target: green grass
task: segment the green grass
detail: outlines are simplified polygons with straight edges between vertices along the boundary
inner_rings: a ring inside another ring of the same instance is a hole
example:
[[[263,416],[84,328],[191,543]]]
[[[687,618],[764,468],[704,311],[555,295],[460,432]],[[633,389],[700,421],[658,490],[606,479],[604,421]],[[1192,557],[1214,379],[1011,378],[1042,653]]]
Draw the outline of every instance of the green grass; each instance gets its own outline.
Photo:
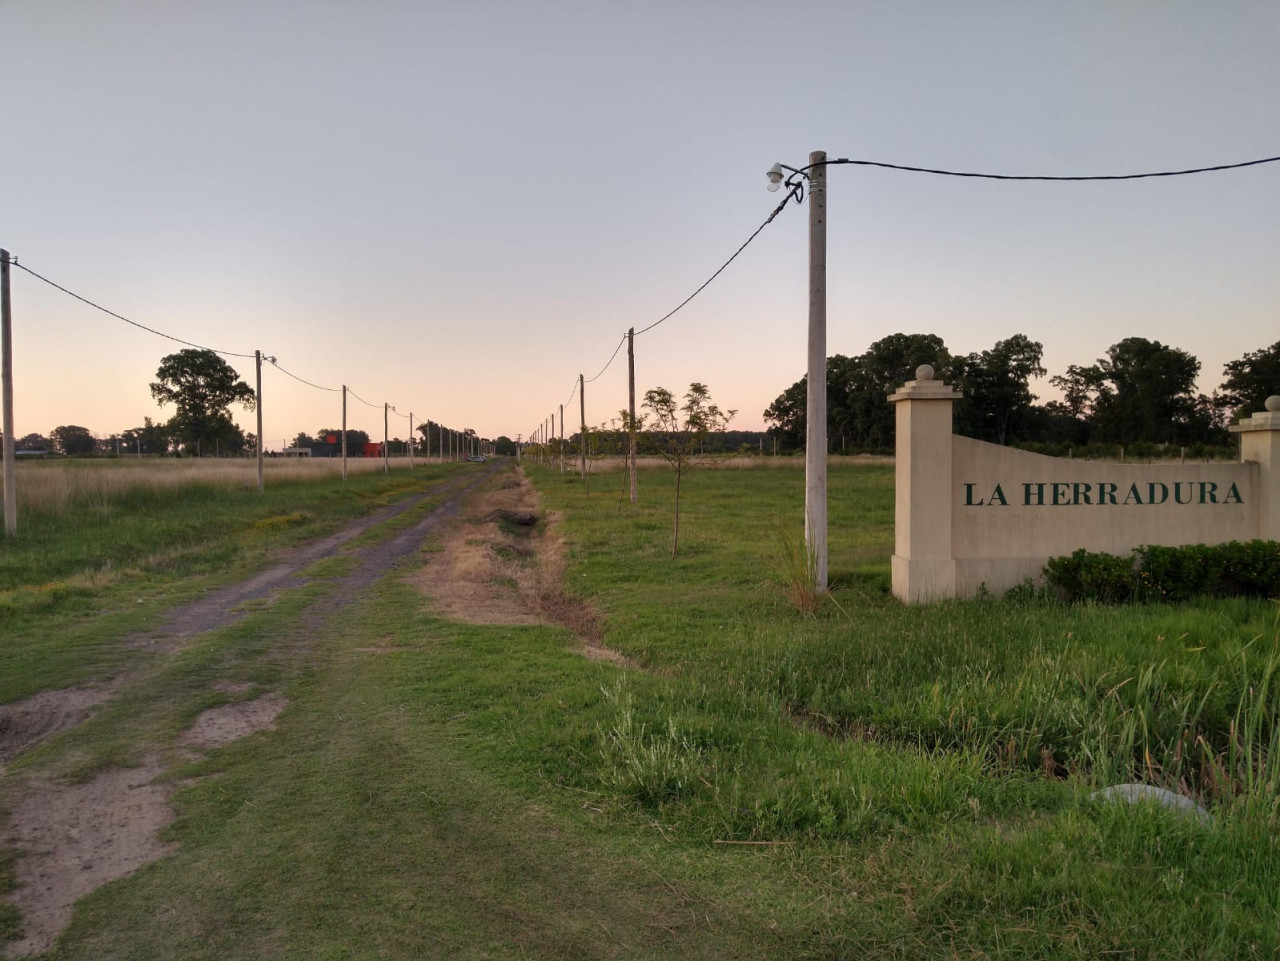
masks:
[[[58,512],[37,512],[21,517],[17,536],[0,539],[0,653],[0,704],[45,688],[67,686],[122,666],[126,653],[119,641],[155,621],[163,610],[262,566],[274,550],[309,540],[455,472],[457,465],[433,465],[406,472],[352,474],[347,483],[335,478],[275,482],[264,493],[199,484],[161,490],[122,487],[111,500],[80,504]],[[39,465],[48,474],[61,465]],[[95,465],[100,473],[112,468]]]
[[[56,958],[437,958],[1152,959],[1274,958],[1280,950],[1280,834],[1269,764],[1274,727],[1275,604],[1241,602],[1114,608],[987,600],[906,609],[887,595],[892,529],[891,473],[883,468],[842,468],[831,472],[831,570],[840,606],[803,616],[786,603],[779,586],[780,526],[799,530],[804,481],[797,470],[701,472],[684,479],[681,556],[670,561],[670,481],[662,472],[642,473],[640,507],[618,504],[617,491],[532,469],[547,508],[564,512],[569,554],[565,589],[598,609],[607,643],[642,665],[634,671],[585,660],[564,630],[463,625],[440,620],[407,584],[392,576],[317,631],[300,620],[343,564],[316,565],[318,581],[144,669],[117,704],[18,762],[79,777],[157,750],[174,765],[177,852],[82,901]],[[173,751],[176,736],[202,708],[234,696],[211,691],[214,679],[242,680],[291,698],[276,727],[186,764]],[[1183,730],[1200,731],[1220,764],[1221,790],[1209,790],[1208,759],[1178,769],[1214,813],[1207,827],[1156,808],[1106,805],[1089,799],[1096,785],[1149,772],[1167,779]]]

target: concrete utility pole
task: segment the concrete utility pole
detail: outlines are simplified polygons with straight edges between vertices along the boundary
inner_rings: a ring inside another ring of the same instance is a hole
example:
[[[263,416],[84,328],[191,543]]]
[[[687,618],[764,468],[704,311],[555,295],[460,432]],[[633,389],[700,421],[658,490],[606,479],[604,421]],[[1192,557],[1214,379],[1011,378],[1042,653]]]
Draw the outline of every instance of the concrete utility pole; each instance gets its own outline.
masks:
[[[260,350],[255,350],[256,388],[255,398],[256,402],[257,452],[257,478],[259,493],[264,493],[264,453],[261,371],[262,355]]]
[[[635,391],[634,338],[634,327],[628,329],[629,416],[629,440],[630,502],[635,505],[638,501],[636,412]]]
[[[15,452],[13,398],[10,269],[10,253],[0,248],[0,394],[2,398],[3,446],[3,492],[5,535],[14,536],[17,529]]]
[[[587,473],[587,432],[585,418],[585,385],[584,376],[580,372],[579,379],[580,415],[581,426],[580,431],[580,453],[581,477],[586,481]]]
[[[562,403],[559,407],[559,459],[560,473],[563,474],[565,470],[565,449],[564,426],[564,407]]]
[[[343,481],[347,481],[347,472],[348,468],[347,461],[348,456],[347,441],[347,385],[342,385],[342,426],[341,445],[342,467],[342,477]]]
[[[408,453],[408,466],[411,471],[413,467],[413,413],[410,411],[409,418]]]
[[[389,474],[389,403],[384,401],[384,441],[382,446],[384,465],[384,475]]]
[[[828,585],[827,505],[827,407],[826,346],[826,158],[826,151],[813,151],[809,158],[810,252],[809,275],[810,296],[809,309],[806,438],[806,484],[805,517],[806,547],[816,563],[816,587],[825,592]]]

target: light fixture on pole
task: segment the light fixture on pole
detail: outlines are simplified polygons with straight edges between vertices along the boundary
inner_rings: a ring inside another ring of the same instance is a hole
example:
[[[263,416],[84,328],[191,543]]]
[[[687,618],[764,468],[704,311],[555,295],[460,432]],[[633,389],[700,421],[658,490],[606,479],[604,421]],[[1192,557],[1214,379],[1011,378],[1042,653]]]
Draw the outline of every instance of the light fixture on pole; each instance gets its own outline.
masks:
[[[773,164],[766,173],[769,191],[775,192],[784,185],[791,189],[797,202],[802,202],[805,191],[809,193],[810,216],[809,308],[806,423],[805,540],[807,552],[814,565],[816,587],[826,592],[828,583],[827,514],[826,280],[826,178],[827,156],[824,150],[810,153],[808,166],[799,169],[779,163]],[[784,171],[791,172],[784,181]]]

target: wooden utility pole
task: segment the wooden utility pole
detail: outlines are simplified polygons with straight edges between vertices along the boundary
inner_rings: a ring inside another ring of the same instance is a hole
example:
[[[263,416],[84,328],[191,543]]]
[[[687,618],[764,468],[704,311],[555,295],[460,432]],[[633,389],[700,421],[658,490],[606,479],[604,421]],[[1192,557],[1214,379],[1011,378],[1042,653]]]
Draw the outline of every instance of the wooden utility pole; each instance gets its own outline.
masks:
[[[256,404],[257,450],[257,478],[259,493],[264,493],[264,452],[261,372],[262,355],[260,350],[255,350],[256,388]]]
[[[347,384],[342,385],[342,422],[341,445],[341,455],[342,459],[341,470],[342,481],[346,481],[348,468],[347,460],[348,456],[347,441]]]
[[[562,403],[559,407],[559,459],[560,473],[563,474],[565,470],[565,448],[564,425],[564,406]]]
[[[815,563],[816,587],[825,593],[828,584],[827,511],[827,438],[826,309],[826,191],[827,175],[825,151],[814,151],[809,156],[810,256],[809,270],[810,292],[808,342],[805,529],[807,550]]]
[[[630,476],[630,499],[632,504],[636,504],[638,500],[637,450],[635,386],[634,347],[634,327],[628,329],[629,418],[629,453],[628,457]]]
[[[413,413],[410,411],[409,418],[408,453],[408,466],[411,471],[413,467]]]
[[[581,475],[584,481],[587,481],[587,432],[585,418],[585,385],[584,376],[580,372],[579,379],[580,413],[580,453]]]
[[[10,253],[0,248],[0,393],[2,397],[3,447],[3,498],[5,531],[8,536],[16,535],[17,526],[15,450],[13,400],[10,268]]]
[[[382,447],[383,451],[384,469],[384,475],[389,474],[389,403],[384,401],[384,441]]]

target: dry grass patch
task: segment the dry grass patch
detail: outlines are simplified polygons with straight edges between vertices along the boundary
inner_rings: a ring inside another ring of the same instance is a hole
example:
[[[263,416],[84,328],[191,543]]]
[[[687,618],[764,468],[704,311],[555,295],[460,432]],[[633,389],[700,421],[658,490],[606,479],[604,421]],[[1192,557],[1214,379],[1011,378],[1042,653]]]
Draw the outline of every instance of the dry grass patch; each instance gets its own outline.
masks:
[[[603,645],[600,619],[586,602],[562,591],[566,549],[558,511],[540,512],[540,496],[522,471],[501,474],[469,500],[464,517],[445,533],[441,549],[431,554],[425,566],[411,576],[411,582],[431,599],[436,610],[442,617],[480,625],[524,625],[555,624],[572,630],[583,643],[582,653],[589,658],[625,666],[635,666],[623,655]],[[538,519],[530,526],[516,519],[524,514]]]

